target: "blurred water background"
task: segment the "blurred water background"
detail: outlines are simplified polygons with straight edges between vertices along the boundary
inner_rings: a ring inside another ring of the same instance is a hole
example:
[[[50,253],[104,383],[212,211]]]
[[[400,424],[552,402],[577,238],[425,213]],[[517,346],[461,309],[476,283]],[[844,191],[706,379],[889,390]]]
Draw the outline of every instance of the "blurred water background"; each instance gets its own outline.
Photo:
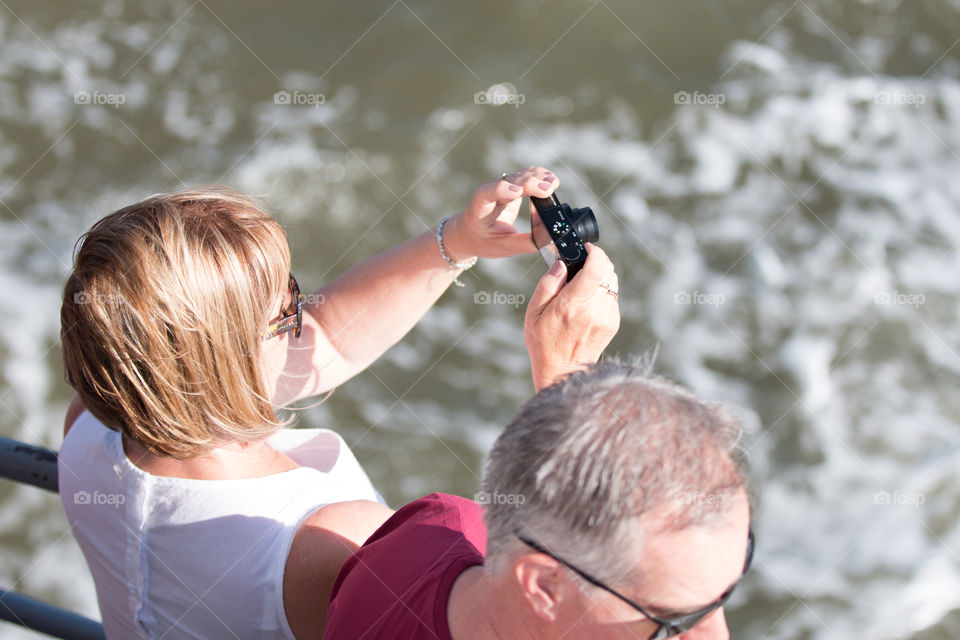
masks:
[[[215,181],[265,196],[288,232],[302,286],[316,288],[353,264],[460,211],[476,186],[515,168],[541,163],[559,174],[563,199],[597,211],[602,245],[618,265],[624,324],[610,351],[642,354],[659,346],[658,369],[707,397],[733,403],[744,418],[756,497],[757,561],[727,611],[734,639],[960,638],[960,396],[955,392],[960,374],[960,256],[955,245],[960,235],[960,0],[626,0],[322,2],[191,0],[156,3],[0,0],[0,434],[58,448],[69,390],[63,379],[58,340],[59,291],[77,237],[101,215],[155,192]],[[393,507],[435,489],[472,496],[477,489],[484,451],[531,390],[522,338],[523,304],[544,267],[531,256],[481,264],[466,275],[467,288],[450,290],[413,333],[371,368],[302,416],[301,423],[341,432]],[[93,585],[55,497],[0,482],[0,583],[98,618]],[[0,625],[0,639],[35,636]]]

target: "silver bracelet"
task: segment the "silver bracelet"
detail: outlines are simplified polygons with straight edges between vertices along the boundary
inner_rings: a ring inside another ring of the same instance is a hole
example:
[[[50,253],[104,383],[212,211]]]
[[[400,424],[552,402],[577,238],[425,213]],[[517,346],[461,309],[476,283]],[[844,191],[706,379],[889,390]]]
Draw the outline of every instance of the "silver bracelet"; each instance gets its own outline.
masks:
[[[478,260],[476,256],[465,262],[459,263],[451,259],[446,252],[443,242],[443,230],[446,223],[449,219],[449,216],[443,218],[438,225],[436,233],[436,238],[442,258],[448,263],[450,270],[458,274],[474,266]],[[454,284],[458,287],[465,287],[464,283],[459,280],[459,277],[455,277]]]

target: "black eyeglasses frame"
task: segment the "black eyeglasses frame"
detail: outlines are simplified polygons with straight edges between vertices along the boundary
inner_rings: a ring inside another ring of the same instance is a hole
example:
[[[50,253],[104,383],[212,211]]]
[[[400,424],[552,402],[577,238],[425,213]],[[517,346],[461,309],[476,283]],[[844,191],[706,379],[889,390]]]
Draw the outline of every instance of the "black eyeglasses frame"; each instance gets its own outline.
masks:
[[[748,571],[753,559],[754,547],[754,535],[751,528],[748,534],[746,557],[743,570],[739,578],[712,604],[697,611],[681,616],[666,618],[656,616],[639,604],[553,553],[542,545],[522,535],[518,532],[514,532],[518,539],[530,548],[551,558],[589,583],[610,593],[630,606],[659,626],[648,640],[660,640],[677,636],[690,630],[703,619],[725,604]]]

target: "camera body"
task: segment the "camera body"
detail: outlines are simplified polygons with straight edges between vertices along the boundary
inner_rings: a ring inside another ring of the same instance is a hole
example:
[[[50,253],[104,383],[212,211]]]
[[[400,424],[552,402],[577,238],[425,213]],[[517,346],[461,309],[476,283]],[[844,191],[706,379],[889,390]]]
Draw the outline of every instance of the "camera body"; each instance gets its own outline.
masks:
[[[530,197],[536,211],[531,218],[531,231],[534,243],[541,256],[549,267],[559,259],[567,265],[567,281],[571,280],[582,267],[587,257],[584,242],[596,242],[600,236],[595,215],[589,207],[573,208],[568,203],[561,203],[555,192],[550,198]]]

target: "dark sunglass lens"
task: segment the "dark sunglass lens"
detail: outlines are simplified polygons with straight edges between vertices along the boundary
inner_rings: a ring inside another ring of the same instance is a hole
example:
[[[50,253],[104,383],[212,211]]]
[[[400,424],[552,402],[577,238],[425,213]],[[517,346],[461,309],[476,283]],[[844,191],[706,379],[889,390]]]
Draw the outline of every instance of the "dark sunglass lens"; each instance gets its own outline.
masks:
[[[299,338],[301,334],[302,327],[303,305],[302,307],[303,297],[299,292],[296,295],[296,324],[294,332],[294,337]]]

